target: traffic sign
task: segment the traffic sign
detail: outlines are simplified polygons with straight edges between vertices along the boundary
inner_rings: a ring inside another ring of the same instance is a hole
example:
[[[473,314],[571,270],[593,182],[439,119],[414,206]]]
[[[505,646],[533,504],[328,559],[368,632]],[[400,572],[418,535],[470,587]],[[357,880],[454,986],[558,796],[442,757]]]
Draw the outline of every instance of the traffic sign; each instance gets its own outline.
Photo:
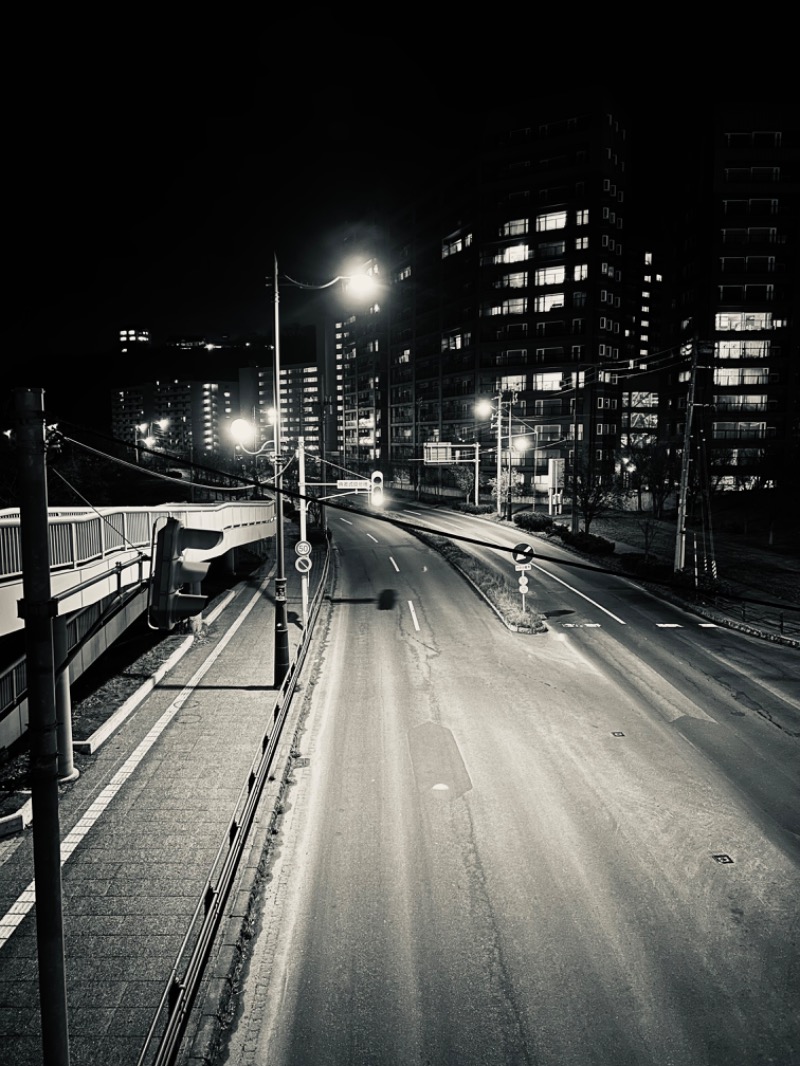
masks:
[[[522,593],[528,588],[528,579],[523,574],[519,579],[519,588]]]
[[[308,573],[312,567],[312,559],[308,556],[301,556],[296,559],[295,564],[296,569],[301,573]]]
[[[336,487],[340,489],[345,489],[356,490],[360,489],[366,491],[370,488],[370,481],[367,479],[345,479],[343,480],[337,480]]]
[[[513,558],[516,563],[523,563],[528,562],[533,558],[535,553],[532,545],[525,543],[520,543],[513,548],[512,554]]]
[[[519,563],[515,565],[515,571],[530,571],[532,568],[532,564],[528,563]]]
[[[299,540],[295,545],[295,551],[298,556],[308,556],[312,550],[310,542],[303,540]]]

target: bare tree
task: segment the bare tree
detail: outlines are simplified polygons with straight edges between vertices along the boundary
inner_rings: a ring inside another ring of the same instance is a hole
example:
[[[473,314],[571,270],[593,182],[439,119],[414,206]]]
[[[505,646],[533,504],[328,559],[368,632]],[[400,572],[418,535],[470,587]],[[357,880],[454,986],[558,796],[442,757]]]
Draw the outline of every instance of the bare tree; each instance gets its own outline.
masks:
[[[619,476],[606,473],[601,477],[596,474],[584,456],[579,455],[575,461],[577,465],[575,472],[577,476],[577,507],[583,522],[584,532],[589,533],[593,521],[618,503],[621,491]]]

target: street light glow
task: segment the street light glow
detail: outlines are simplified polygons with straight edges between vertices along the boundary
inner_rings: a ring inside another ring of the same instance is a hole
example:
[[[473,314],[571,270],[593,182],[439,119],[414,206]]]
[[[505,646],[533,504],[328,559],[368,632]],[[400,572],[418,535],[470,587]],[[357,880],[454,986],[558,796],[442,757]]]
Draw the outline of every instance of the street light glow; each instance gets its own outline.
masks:
[[[231,423],[230,430],[232,436],[237,443],[242,446],[254,444],[256,435],[256,428],[253,423],[246,419],[238,418]]]

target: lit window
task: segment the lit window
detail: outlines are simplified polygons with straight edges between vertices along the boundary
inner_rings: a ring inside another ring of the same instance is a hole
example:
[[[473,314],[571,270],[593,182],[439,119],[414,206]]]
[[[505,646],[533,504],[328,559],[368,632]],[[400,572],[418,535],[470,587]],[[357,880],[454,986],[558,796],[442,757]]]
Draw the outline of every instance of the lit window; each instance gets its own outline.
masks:
[[[506,222],[500,228],[500,236],[506,237],[526,234],[528,231],[528,219],[515,219]]]
[[[565,267],[563,266],[551,266],[536,270],[535,275],[535,285],[540,286],[554,284],[563,284],[565,280]]]
[[[541,232],[564,228],[567,222],[567,215],[566,211],[560,211],[539,215],[536,217],[536,231]]]

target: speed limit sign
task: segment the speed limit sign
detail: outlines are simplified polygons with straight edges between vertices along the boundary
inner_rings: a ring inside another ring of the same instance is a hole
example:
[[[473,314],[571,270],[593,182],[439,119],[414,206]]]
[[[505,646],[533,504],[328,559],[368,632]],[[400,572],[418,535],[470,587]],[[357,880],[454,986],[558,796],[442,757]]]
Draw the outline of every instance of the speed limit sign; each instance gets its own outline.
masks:
[[[310,542],[303,540],[299,540],[295,545],[295,551],[298,556],[302,557],[310,555],[312,549]]]
[[[519,590],[524,593],[528,587],[528,581],[527,576],[521,575],[519,579]]]

